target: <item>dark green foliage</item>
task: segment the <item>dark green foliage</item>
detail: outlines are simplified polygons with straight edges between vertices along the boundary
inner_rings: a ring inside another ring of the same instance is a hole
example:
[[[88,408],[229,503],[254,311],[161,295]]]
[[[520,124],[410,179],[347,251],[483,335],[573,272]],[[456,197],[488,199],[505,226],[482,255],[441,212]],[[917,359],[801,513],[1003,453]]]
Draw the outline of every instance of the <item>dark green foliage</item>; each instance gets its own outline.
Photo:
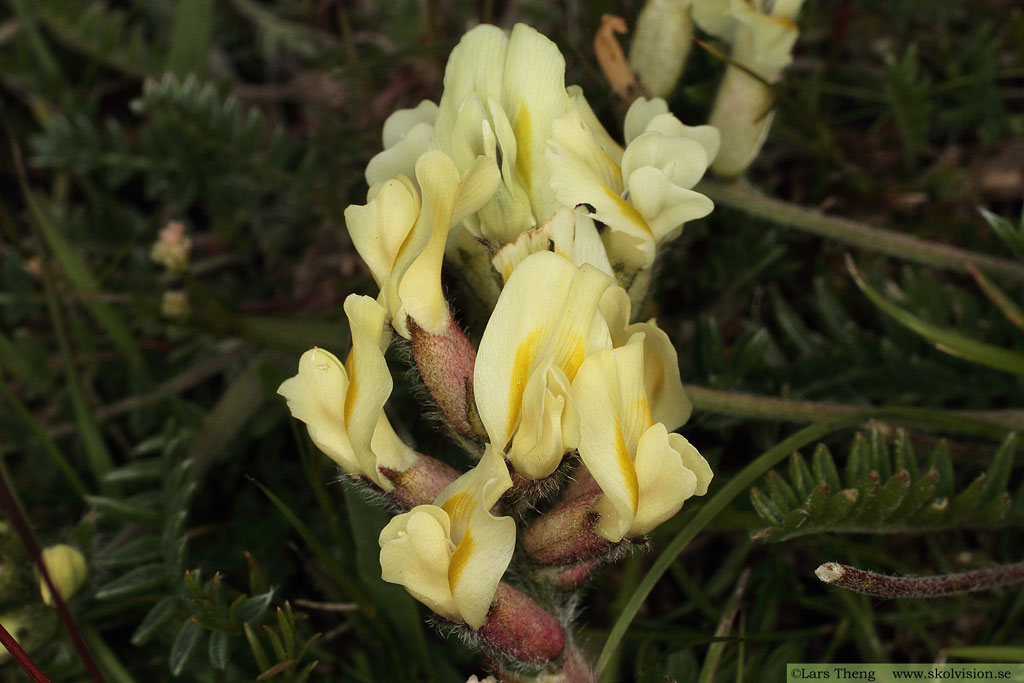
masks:
[[[943,440],[934,447],[924,469],[919,469],[910,436],[905,430],[899,430],[891,437],[877,424],[869,432],[856,434],[849,447],[845,460],[844,476],[840,478],[828,447],[819,444],[813,455],[813,472],[802,455],[795,453],[790,457],[788,480],[776,471],[769,472],[761,486],[750,489],[750,499],[760,519],[770,526],[753,533],[754,540],[777,542],[805,535],[824,533],[925,533],[937,530],[989,526],[1009,521],[1013,504],[1007,486],[1017,449],[1017,435],[1011,433],[994,453],[987,471],[978,475],[966,485],[958,484],[951,464],[948,445]]]

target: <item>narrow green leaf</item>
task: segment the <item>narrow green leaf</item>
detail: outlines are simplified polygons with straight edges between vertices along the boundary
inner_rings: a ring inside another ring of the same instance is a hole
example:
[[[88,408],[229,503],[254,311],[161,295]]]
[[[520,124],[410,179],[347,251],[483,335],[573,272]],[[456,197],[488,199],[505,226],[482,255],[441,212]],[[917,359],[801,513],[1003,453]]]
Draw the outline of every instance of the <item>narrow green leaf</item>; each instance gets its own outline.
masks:
[[[902,505],[911,487],[911,479],[909,473],[905,470],[899,470],[889,478],[878,493],[877,500],[871,514],[872,520],[879,522],[887,521]]]
[[[808,521],[809,513],[806,509],[798,508],[787,513],[781,525],[784,532],[789,533],[793,532],[802,527]]]
[[[948,517],[949,509],[949,502],[947,498],[943,497],[934,500],[919,510],[909,520],[912,525],[921,526],[928,526],[937,524]]]
[[[273,628],[268,625],[263,625],[264,631],[278,660],[279,663],[291,661],[289,654],[285,649],[280,637]]]
[[[750,491],[750,499],[753,506],[759,517],[767,523],[776,526],[781,525],[784,518],[784,512],[772,498],[764,493],[758,487],[752,487]]]
[[[968,269],[985,295],[998,307],[1007,320],[1020,329],[1024,330],[1024,308],[1022,308],[972,264],[967,264]]]
[[[246,550],[245,555],[247,562],[249,573],[249,587],[251,595],[266,592],[267,588],[265,575],[261,566],[255,558]]]
[[[106,599],[118,598],[145,592],[156,588],[166,583],[167,579],[167,572],[163,564],[155,563],[140,566],[117,578],[101,586],[96,593],[96,597],[101,600]]]
[[[282,638],[286,652],[290,654],[294,653],[295,649],[295,644],[294,621],[291,614],[278,606],[276,613],[278,628]]]
[[[178,609],[178,599],[173,596],[167,596],[158,601],[147,613],[132,635],[130,641],[134,646],[141,646],[148,642],[156,635],[160,628],[170,621]]]
[[[770,494],[777,505],[783,510],[791,510],[799,505],[800,499],[792,488],[783,477],[773,470],[766,475],[766,482]]]
[[[938,472],[932,468],[924,475],[912,483],[895,517],[902,519],[908,519],[935,497],[938,478]]]
[[[115,468],[104,475],[103,480],[109,483],[130,483],[160,479],[165,475],[166,469],[162,461],[158,459],[145,459]]]
[[[857,487],[861,481],[871,470],[869,448],[867,440],[863,433],[858,432],[852,441],[845,467],[844,478],[848,487]]]
[[[974,512],[971,516],[971,523],[983,525],[997,524],[1005,519],[1012,507],[1012,500],[1008,492],[1004,493],[982,503]]]
[[[837,491],[843,488],[838,470],[828,448],[823,444],[819,444],[815,449],[812,458],[812,468],[816,480],[827,483],[831,491]]]
[[[240,621],[246,623],[256,623],[262,618],[271,603],[275,591],[272,589],[262,594],[249,597],[240,602],[237,607],[232,616],[232,621]]]
[[[888,480],[892,475],[892,464],[891,455],[888,446],[886,436],[880,427],[876,424],[872,424],[869,434],[870,469],[878,473],[882,480]]]
[[[168,662],[171,673],[176,677],[182,673],[193,655],[204,631],[197,623],[190,619],[183,624],[173,642],[169,655]]]
[[[310,675],[319,663],[319,659],[308,664],[296,674],[294,683],[305,683],[308,679]]]
[[[978,211],[996,234],[1013,252],[1019,259],[1024,259],[1024,214],[1021,219],[1020,227],[1015,226],[1007,219],[984,208],[979,208]]]
[[[159,521],[160,517],[159,511],[149,504],[137,502],[130,502],[124,499],[101,496],[85,496],[86,502],[94,508],[100,514],[130,521],[140,522],[155,523]]]
[[[881,479],[877,472],[871,471],[861,477],[856,486],[859,496],[857,507],[851,511],[851,517],[855,517],[859,519],[872,519],[874,511],[878,501],[878,497],[881,490]]]
[[[847,518],[852,510],[856,505],[860,497],[860,492],[856,489],[843,489],[831,497],[825,505],[825,509],[820,522],[821,526],[829,526]]]
[[[153,535],[145,535],[131,540],[107,555],[101,558],[102,565],[107,568],[113,568],[125,566],[137,566],[141,564],[151,562],[159,558],[161,554],[161,540],[159,536]]]
[[[953,356],[984,366],[1017,375],[1024,375],[1024,354],[1005,349],[981,342],[928,322],[902,309],[885,298],[867,284],[858,274],[851,258],[848,257],[848,268],[854,280],[863,293],[882,311],[902,325],[928,340],[936,349]]]
[[[829,494],[830,490],[828,484],[822,482],[809,493],[803,507],[808,510],[810,518],[815,521],[823,515],[829,498]]]
[[[799,498],[806,499],[817,483],[808,466],[805,459],[798,453],[794,453],[790,458],[789,463],[789,479],[792,486]]]
[[[211,32],[213,24],[212,16],[213,6],[212,0],[178,0],[172,25],[170,50],[167,59],[166,69],[182,79],[191,74],[201,80],[205,79],[207,62],[209,57]]]
[[[253,656],[260,671],[264,671],[270,668],[270,664],[269,659],[252,626],[247,623],[243,625],[243,630]]]
[[[1016,433],[1011,433],[998,448],[986,473],[988,480],[983,496],[986,500],[998,496],[1007,490],[1017,451],[1018,438]]]
[[[211,664],[214,668],[221,671],[225,670],[229,661],[230,651],[230,637],[226,632],[220,631],[213,631],[210,635],[208,646],[208,653]]]
[[[949,498],[952,495],[955,483],[953,473],[952,462],[948,444],[944,439],[936,445],[930,457],[929,467],[937,472],[938,476],[935,495]]]
[[[903,469],[907,470],[910,474],[912,479],[917,479],[919,470],[915,452],[912,443],[906,430],[900,427],[897,431],[894,447],[894,467],[897,471]]]
[[[262,484],[249,476],[248,479],[261,490],[300,535],[313,553],[329,572],[342,590],[351,599],[358,603],[362,610],[367,611],[370,607],[363,590],[350,578],[343,568],[305,523],[279,498]]]
[[[983,499],[987,486],[987,478],[986,474],[982,473],[966,488],[953,498],[950,502],[950,516],[952,520],[959,521],[964,519],[980,505]]]

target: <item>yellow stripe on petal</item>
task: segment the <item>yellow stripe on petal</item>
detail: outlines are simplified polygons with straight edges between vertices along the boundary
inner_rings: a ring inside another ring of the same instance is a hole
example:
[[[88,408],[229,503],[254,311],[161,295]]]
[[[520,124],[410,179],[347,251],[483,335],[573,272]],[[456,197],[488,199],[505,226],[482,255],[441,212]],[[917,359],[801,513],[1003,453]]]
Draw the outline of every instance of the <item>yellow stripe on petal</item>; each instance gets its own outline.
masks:
[[[475,550],[475,541],[468,528],[450,559],[448,570],[448,576],[449,586],[453,591],[460,580],[470,559],[473,555]]]
[[[349,425],[353,409],[355,405],[355,399],[358,394],[358,379],[355,372],[354,353],[354,348],[349,351],[344,364],[349,382],[349,387],[345,398],[344,415],[345,424]]]
[[[508,415],[506,425],[506,434],[511,436],[520,418],[523,394],[530,374],[531,366],[540,338],[540,329],[533,329],[518,346],[515,353],[509,387]],[[501,444],[502,449],[507,444]]]
[[[615,432],[616,439],[615,448],[617,463],[622,479],[625,483],[629,496],[629,501],[634,517],[638,509],[639,493],[639,486],[633,459],[626,445],[620,425],[617,421]]]

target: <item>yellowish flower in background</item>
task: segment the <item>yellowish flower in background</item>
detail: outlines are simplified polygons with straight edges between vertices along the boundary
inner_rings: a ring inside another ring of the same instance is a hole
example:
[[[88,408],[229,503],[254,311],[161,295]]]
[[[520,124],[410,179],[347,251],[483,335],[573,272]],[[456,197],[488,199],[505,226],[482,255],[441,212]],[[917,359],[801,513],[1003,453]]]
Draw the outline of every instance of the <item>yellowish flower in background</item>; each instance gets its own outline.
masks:
[[[60,544],[44,548],[41,553],[42,560],[52,581],[64,600],[69,599],[85,582],[88,576],[88,569],[85,557],[77,548],[64,544]],[[46,605],[55,606],[56,602],[43,576],[38,576],[41,598]]]
[[[457,479],[443,491],[433,505],[421,505],[393,518],[381,532],[379,538],[382,579],[405,587],[410,594],[440,616],[453,621],[463,621],[476,630],[484,624],[499,583],[511,559],[515,545],[516,524],[512,518],[491,516],[490,510],[512,483],[504,460],[499,452],[489,447],[477,466]]]
[[[392,390],[393,382],[383,354],[388,342],[385,310],[369,296],[349,295],[344,305],[351,329],[353,347],[344,365],[332,353],[314,347],[300,357],[298,374],[282,383],[276,392],[285,397],[292,415],[306,424],[310,437],[316,446],[349,474],[366,476],[384,491],[391,491],[394,485],[379,472],[378,466],[403,472],[417,460],[414,452],[398,438],[383,411],[383,407]]]
[[[722,133],[722,148],[711,169],[717,174],[728,177],[742,174],[758,155],[770,128],[774,115],[774,97],[770,85],[778,81],[783,71],[792,61],[792,50],[799,33],[796,19],[804,0],[694,0],[694,19],[703,30],[732,44],[730,58],[735,64],[728,67],[720,85],[708,122]]]
[[[613,279],[589,264],[578,268],[563,256],[545,251],[529,255],[512,272],[495,307],[480,342],[474,374],[474,386],[477,409],[489,439],[496,448],[507,449],[507,457],[518,473],[533,480],[549,476],[558,466],[566,452],[577,447],[580,437],[579,416],[569,388],[584,358],[595,350],[612,345],[608,329],[598,310],[599,301]]]
[[[630,44],[629,63],[646,90],[657,97],[667,96],[673,91],[682,73],[692,44],[693,24],[690,11],[691,0],[648,0],[638,15]]]
[[[690,496],[705,494],[712,475],[709,465],[693,446],[681,435],[668,432],[665,425],[654,420],[644,384],[644,340],[642,334],[637,334],[622,347],[597,351],[585,359],[572,383],[572,392],[579,409],[581,427],[579,449],[580,457],[604,494],[596,504],[600,517],[595,529],[597,534],[613,542],[647,533],[674,515]]]
[[[445,247],[450,227],[475,211],[492,196],[498,183],[497,169],[490,160],[480,157],[460,175],[451,158],[440,151],[429,151],[418,158],[414,166],[420,191],[405,175],[372,186],[368,204],[349,206],[345,212],[346,223],[356,249],[366,262],[381,290],[379,300],[385,306],[395,328],[403,337],[410,338],[407,317],[432,334],[444,335],[451,319],[441,286],[441,270]]]
[[[608,145],[608,135],[594,128],[586,108],[577,106],[555,121],[547,152],[552,186],[558,199],[567,206],[590,205],[594,210],[592,216],[609,228],[602,236],[611,264],[615,267],[620,283],[637,303],[645,296],[658,245],[679,235],[685,222],[706,216],[714,206],[707,197],[691,189],[705,173],[713,146],[713,135],[703,127],[697,129],[685,126],[664,109],[665,116],[648,116],[651,104],[642,99],[633,104],[627,116],[635,137],[627,137],[627,147],[620,154]],[[644,116],[634,114],[634,108],[643,108]],[[633,122],[647,118],[642,128]]]
[[[153,245],[150,252],[150,256],[152,260],[171,271],[175,272],[185,270],[188,266],[192,243],[191,239],[185,234],[185,226],[180,221],[170,221],[161,229],[158,239]]]

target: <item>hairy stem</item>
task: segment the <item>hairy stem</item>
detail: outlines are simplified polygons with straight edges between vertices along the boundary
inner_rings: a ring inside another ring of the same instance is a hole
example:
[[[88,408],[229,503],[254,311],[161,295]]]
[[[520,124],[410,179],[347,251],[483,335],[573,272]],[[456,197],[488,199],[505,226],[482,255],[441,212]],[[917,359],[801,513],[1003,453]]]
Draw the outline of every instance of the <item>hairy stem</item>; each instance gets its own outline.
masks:
[[[789,227],[923,264],[960,272],[968,272],[967,264],[972,263],[979,269],[990,274],[1024,281],[1024,264],[1010,260],[982,254],[876,227],[858,221],[826,215],[816,210],[803,207],[763,195],[744,180],[727,183],[707,179],[700,182],[695,189],[705,194],[716,203]]]
[[[873,408],[839,403],[777,398],[687,385],[686,392],[696,411],[778,421],[809,422],[823,419],[876,412],[876,417],[882,417],[919,424],[929,422],[931,418],[951,418],[967,426],[971,423],[984,423],[1012,430],[1024,429],[1024,410],[1001,410],[983,411],[977,410],[947,411],[907,408]]]
[[[886,598],[933,598],[989,589],[1024,582],[1024,562],[985,569],[945,575],[922,577],[902,577],[885,575],[834,562],[829,562],[819,566],[815,571],[816,576],[823,582],[868,595]]]

